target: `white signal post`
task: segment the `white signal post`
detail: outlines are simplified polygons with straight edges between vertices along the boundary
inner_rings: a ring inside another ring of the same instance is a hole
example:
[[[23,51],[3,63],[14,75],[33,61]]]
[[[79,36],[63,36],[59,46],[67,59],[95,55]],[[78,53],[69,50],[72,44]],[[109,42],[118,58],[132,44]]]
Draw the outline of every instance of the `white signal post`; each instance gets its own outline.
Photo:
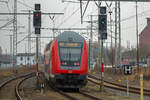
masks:
[[[129,84],[128,75],[127,78],[127,96],[129,96]]]
[[[37,33],[36,38],[36,75],[38,78],[38,39],[39,35]]]
[[[127,75],[127,81],[126,79],[127,85],[127,96],[129,96],[129,81],[128,76],[132,74],[132,67],[129,65],[124,65],[124,74]]]

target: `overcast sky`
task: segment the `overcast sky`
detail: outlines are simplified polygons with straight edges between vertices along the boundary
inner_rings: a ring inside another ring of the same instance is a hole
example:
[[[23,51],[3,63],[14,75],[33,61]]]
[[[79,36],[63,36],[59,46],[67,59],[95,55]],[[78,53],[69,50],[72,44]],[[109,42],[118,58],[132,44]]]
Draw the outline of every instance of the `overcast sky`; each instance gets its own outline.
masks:
[[[64,15],[54,16],[55,27],[58,28],[62,28],[81,27],[86,27],[90,26],[90,24],[85,22],[82,24],[80,22],[80,9],[79,3],[75,3],[65,2],[63,4],[61,0],[18,0],[18,12],[24,12],[21,10],[34,10],[34,4],[37,3],[41,3],[41,8],[42,12],[48,12],[55,13],[59,12],[64,13]],[[127,46],[127,41],[129,41],[130,45],[135,46],[136,44],[136,20],[134,14],[135,16],[135,2],[122,2],[121,5],[121,20],[122,18],[121,25],[121,32],[122,44],[123,46]],[[144,28],[147,24],[146,18],[150,16],[150,3],[138,3],[138,10],[139,26],[138,31],[139,29],[139,34]],[[14,34],[11,32],[13,31],[5,31],[0,29],[0,45],[3,49],[3,53],[10,52],[10,40],[8,35]],[[25,33],[23,34],[18,34],[18,41],[22,40],[28,33],[28,16],[18,16],[18,26],[24,26],[24,28],[20,28],[18,29],[18,33]],[[90,2],[89,6],[88,7],[84,16],[84,21],[86,21],[90,20],[89,15],[97,15],[98,11],[97,12],[97,7],[94,2]],[[0,12],[13,12],[13,0],[4,0],[9,2],[7,3],[9,4],[0,2]],[[50,20],[49,16],[43,14],[42,19],[42,27],[47,28],[52,28],[54,24],[52,20]],[[25,52],[25,46],[27,52],[27,39],[19,44],[18,45],[18,52]],[[7,19],[11,20],[14,16],[4,16],[0,15],[0,27],[7,23],[9,21],[1,21],[1,19]],[[41,33],[42,36],[52,36],[52,34],[53,34],[51,30],[42,30]],[[42,39],[42,48],[51,40],[49,39]],[[110,7],[113,12],[112,16],[114,20],[114,2],[113,2],[111,7]],[[31,44],[33,48],[32,51],[33,53],[35,50],[35,46],[34,39],[31,40],[33,40],[32,44]],[[97,31],[94,31],[94,40],[97,40],[96,33],[97,35]],[[12,29],[12,25],[11,23],[8,27],[2,28],[5,29],[7,28]],[[102,6],[106,6],[105,2],[102,2]],[[31,27],[31,28],[32,32],[35,31],[33,27]],[[108,25],[108,34],[110,34],[109,27]],[[110,37],[108,37],[108,42],[110,42]],[[97,17],[94,17],[94,20],[97,20]],[[86,31],[77,31],[80,32],[88,32]],[[109,12],[108,14],[108,22],[109,20]],[[33,35],[31,36],[35,36],[34,33],[31,34]],[[94,24],[95,27],[98,24]],[[106,2],[109,4],[110,4],[110,2]],[[32,26],[32,22],[31,20],[31,26]],[[79,0],[75,0],[73,1],[77,1]],[[113,26],[113,30],[114,32],[114,28]],[[43,52],[43,48],[41,51]]]

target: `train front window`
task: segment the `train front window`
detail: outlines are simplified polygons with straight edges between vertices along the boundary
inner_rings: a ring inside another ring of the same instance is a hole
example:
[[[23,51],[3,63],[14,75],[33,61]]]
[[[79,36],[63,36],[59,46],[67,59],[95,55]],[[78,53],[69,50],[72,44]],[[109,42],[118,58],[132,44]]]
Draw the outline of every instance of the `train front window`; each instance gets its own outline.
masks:
[[[64,61],[80,61],[81,53],[81,48],[71,48],[65,47],[61,47],[60,50],[61,60]]]
[[[80,66],[80,62],[82,53],[82,43],[74,42],[61,42],[63,41],[59,42],[59,47],[60,61],[61,65],[64,66],[70,67],[73,66]]]

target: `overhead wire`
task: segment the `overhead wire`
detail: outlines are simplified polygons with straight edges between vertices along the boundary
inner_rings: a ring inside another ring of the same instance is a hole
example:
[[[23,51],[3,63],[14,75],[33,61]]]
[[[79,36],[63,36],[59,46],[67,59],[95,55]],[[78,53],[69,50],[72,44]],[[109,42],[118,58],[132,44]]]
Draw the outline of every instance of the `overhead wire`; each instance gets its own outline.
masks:
[[[0,27],[0,29],[1,29],[8,26],[9,25],[13,23],[14,19],[11,19],[11,20],[7,22],[7,23]]]
[[[17,0],[17,2],[25,6],[26,7],[30,8],[34,10],[34,8],[30,6],[25,3],[21,2],[22,1]]]
[[[57,27],[60,27],[63,23],[64,25],[64,21],[65,22],[71,18],[72,16],[78,12],[80,8],[79,8],[75,10],[71,15],[66,18],[64,18],[66,19],[62,21]]]

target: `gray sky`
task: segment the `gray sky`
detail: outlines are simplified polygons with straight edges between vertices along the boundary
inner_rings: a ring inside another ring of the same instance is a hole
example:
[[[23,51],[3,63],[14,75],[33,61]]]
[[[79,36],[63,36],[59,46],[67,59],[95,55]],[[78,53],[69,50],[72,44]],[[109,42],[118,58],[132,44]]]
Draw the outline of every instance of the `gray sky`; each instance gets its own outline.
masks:
[[[34,8],[34,4],[37,3],[41,3],[41,10],[44,12],[64,12],[64,15],[59,16],[55,16],[55,27],[58,28],[62,28],[81,27],[86,27],[91,25],[85,22],[81,26],[80,21],[80,14],[79,3],[67,3],[69,2],[62,3],[61,0],[18,0],[18,12],[22,12],[22,10],[33,10]],[[122,2],[121,5],[121,18],[123,21],[121,21],[121,30],[122,36],[121,34],[122,41],[122,45],[125,46],[127,45],[127,41],[129,41],[131,45],[135,46],[136,44],[136,38],[135,17],[130,18],[128,17],[136,15],[135,14],[135,3],[126,2]],[[147,24],[146,19],[146,18],[150,16],[150,3],[138,3],[139,25],[139,34]],[[12,31],[8,31],[0,30],[0,37],[1,37],[0,41],[0,45],[3,49],[3,53],[6,53],[6,48],[8,53],[9,53],[10,47],[9,49],[10,43],[9,36],[6,36],[12,34]],[[18,41],[20,40],[28,34],[28,16],[18,16],[18,26],[23,26],[26,28],[19,28],[17,33],[24,32],[24,34],[19,34],[18,37]],[[84,21],[91,19],[87,16],[91,14],[96,15],[97,15],[98,11],[97,12],[97,7],[94,2],[90,2],[89,6],[86,12],[84,17]],[[0,2],[0,12],[13,12],[12,7],[13,9],[13,0],[7,0],[5,1],[9,1],[8,4]],[[42,18],[42,27],[47,27],[52,28],[54,23],[50,20],[49,16],[43,15]],[[24,52],[25,50],[25,46],[27,49],[27,41],[22,41],[18,46],[18,52]],[[52,36],[53,34],[51,30],[42,30],[41,33],[42,36]],[[49,39],[42,39],[42,47],[43,49],[44,48],[45,44],[49,42],[51,40]],[[14,17],[12,16],[0,16],[0,19],[5,19],[9,18],[10,19]],[[0,21],[0,27],[4,25],[8,21]],[[111,7],[112,11],[113,9],[113,15],[112,15],[114,18],[114,1]],[[32,45],[33,48],[32,51],[33,53],[35,50],[35,45],[33,40]],[[104,2],[102,2],[102,5],[104,6],[107,4]],[[97,32],[96,30],[93,34],[96,36]],[[108,25],[108,34],[110,34],[109,27]],[[108,36],[108,42],[110,42],[110,38]],[[33,32],[31,36],[35,36]],[[7,27],[3,29],[10,28],[12,27]],[[32,26],[31,30],[33,31],[34,30]],[[97,37],[95,37],[94,40],[97,40]],[[29,7],[23,5],[27,4]],[[82,32],[88,32],[86,31],[79,31]],[[109,20],[109,14],[108,16],[108,22]],[[97,18],[98,17],[93,18],[96,20]],[[32,21],[31,20],[31,25],[32,25]],[[75,0],[73,1],[77,1],[79,0]],[[113,30],[114,32],[114,28],[113,26]],[[12,26],[12,23],[11,25],[8,26]],[[110,2],[107,3],[110,4]],[[43,50],[42,48],[42,52],[43,52]],[[96,23],[95,26],[97,25]]]

